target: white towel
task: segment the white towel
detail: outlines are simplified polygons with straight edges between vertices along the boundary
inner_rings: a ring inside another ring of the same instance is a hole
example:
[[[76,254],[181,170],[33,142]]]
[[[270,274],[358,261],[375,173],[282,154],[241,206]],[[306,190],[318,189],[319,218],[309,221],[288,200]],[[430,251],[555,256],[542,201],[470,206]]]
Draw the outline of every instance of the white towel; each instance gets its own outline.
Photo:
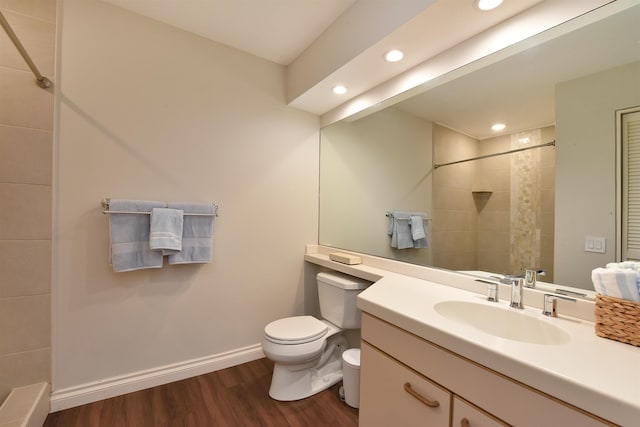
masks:
[[[182,250],[178,253],[169,255],[169,264],[208,263],[212,262],[212,244],[213,230],[215,215],[215,208],[212,204],[196,203],[168,203],[167,208],[184,210],[184,214],[182,244]],[[188,215],[191,213],[207,214],[205,215]]]
[[[632,269],[636,270],[640,269],[640,262],[634,261],[622,261],[624,262],[614,263],[608,263],[606,264],[606,268],[611,269]]]
[[[183,217],[183,211],[178,209],[158,208],[153,208],[151,212],[150,239],[149,241],[151,250],[161,250],[163,255],[170,255],[182,251]]]
[[[591,275],[595,290],[602,295],[623,299],[640,303],[640,297],[639,274],[636,270],[621,268],[597,268],[593,270]]]
[[[165,202],[151,201],[131,200],[111,199],[109,205],[109,211],[136,212],[144,212],[144,214],[138,214],[134,213],[126,214],[113,213],[109,215],[110,231],[110,262],[114,272],[123,272],[149,268],[161,268],[163,264],[163,256],[161,252],[151,250],[149,245],[150,217],[149,212],[156,207],[163,207]]]

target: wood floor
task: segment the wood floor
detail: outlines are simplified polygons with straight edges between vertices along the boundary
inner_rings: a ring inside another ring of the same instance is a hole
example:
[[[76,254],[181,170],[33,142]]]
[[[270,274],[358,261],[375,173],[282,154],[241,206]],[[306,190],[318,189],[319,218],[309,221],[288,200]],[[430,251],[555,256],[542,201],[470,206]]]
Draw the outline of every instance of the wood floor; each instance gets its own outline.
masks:
[[[201,427],[240,427],[244,426],[305,427],[323,426],[340,427],[356,427],[358,423],[358,411],[341,402],[338,396],[340,383],[325,391],[303,400],[291,402],[279,402],[269,398],[268,392],[273,365],[267,358],[173,383],[49,414],[43,427],[190,427],[194,426]]]

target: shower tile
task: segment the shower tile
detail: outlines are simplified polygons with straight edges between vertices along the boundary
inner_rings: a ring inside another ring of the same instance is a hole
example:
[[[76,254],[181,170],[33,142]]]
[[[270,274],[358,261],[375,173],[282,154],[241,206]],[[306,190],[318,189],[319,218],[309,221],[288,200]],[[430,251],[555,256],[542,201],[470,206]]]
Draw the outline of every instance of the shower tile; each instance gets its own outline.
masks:
[[[0,212],[0,239],[29,239],[46,240],[51,239],[51,216],[52,190],[50,186],[23,184],[14,184],[0,183],[0,199],[4,205]]]
[[[0,282],[0,298],[7,297],[24,296],[51,293],[51,242],[47,240],[0,240]]]
[[[53,91],[40,88],[35,82],[33,75],[29,72],[12,69],[0,65],[0,99],[0,123],[10,125],[47,130],[53,130]]]
[[[51,23],[55,23],[56,17],[56,8],[57,0],[0,0],[0,8],[12,11]]]
[[[4,355],[50,347],[51,340],[50,303],[51,299],[49,294],[35,296],[0,298],[0,354]]]
[[[11,183],[22,183],[52,185],[52,132],[34,129],[4,125],[0,124],[0,182]]]
[[[54,75],[55,31],[55,23],[32,18],[23,14],[4,9],[2,13],[35,64],[41,74],[50,78]],[[5,32],[0,30],[0,51],[1,65],[11,68],[30,72],[29,67]]]

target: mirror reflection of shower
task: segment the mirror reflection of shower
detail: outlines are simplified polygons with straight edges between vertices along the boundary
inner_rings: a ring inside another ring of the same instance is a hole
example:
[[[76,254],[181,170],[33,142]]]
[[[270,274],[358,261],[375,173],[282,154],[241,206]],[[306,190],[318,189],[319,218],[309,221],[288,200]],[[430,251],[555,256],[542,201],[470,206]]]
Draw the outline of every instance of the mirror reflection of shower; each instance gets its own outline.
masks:
[[[553,278],[554,188],[555,150],[550,146],[534,149],[521,149],[542,145],[554,139],[555,128],[551,126],[518,133],[479,140],[440,125],[433,125],[434,158],[440,164],[433,175],[434,218],[432,229],[434,265],[455,270],[482,271],[509,274],[533,267],[545,269],[549,273],[548,280]],[[456,163],[459,159],[470,159],[477,157],[481,159]],[[494,154],[522,150],[504,155]],[[446,162],[455,163],[441,167]]]

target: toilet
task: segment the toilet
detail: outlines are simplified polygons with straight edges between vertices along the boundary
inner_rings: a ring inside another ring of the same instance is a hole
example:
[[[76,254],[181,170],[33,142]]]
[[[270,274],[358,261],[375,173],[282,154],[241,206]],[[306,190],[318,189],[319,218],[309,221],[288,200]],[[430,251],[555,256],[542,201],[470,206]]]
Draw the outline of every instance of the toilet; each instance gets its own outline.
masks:
[[[318,319],[312,316],[296,316],[276,320],[266,325],[262,342],[262,349],[266,357],[274,362],[274,369],[269,394],[273,399],[281,401],[291,401],[306,398],[330,387],[342,379],[342,354],[349,346],[342,332],[346,329],[360,329],[360,312],[356,305],[356,296],[372,283],[337,272],[321,272],[316,275],[321,315],[322,319]]]

